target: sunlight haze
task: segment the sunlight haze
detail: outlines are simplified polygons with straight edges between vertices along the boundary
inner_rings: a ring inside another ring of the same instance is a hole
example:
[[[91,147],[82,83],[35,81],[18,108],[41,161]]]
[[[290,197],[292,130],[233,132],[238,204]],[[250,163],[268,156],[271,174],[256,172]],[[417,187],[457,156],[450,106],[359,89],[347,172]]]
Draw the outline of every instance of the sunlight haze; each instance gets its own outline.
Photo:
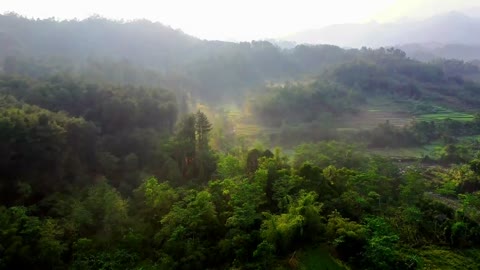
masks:
[[[387,0],[367,0],[363,1],[351,0],[324,1],[314,0],[282,1],[269,0],[259,1],[250,0],[236,1],[214,0],[196,1],[188,0],[166,1],[151,1],[147,0],[129,1],[98,1],[86,0],[82,1],[48,0],[43,1],[21,0],[1,0],[0,12],[13,12],[31,18],[83,19],[96,14],[109,18],[130,20],[143,18],[162,23],[180,29],[189,34],[206,39],[232,40],[236,41],[280,37],[303,30],[318,28],[331,24],[354,23],[374,21],[388,22],[403,18],[421,18],[454,10],[464,10],[475,5],[473,0],[427,0],[423,1],[407,0],[403,1]]]
[[[480,0],[22,0],[0,0],[0,270],[103,269],[263,270],[432,269],[480,269]]]

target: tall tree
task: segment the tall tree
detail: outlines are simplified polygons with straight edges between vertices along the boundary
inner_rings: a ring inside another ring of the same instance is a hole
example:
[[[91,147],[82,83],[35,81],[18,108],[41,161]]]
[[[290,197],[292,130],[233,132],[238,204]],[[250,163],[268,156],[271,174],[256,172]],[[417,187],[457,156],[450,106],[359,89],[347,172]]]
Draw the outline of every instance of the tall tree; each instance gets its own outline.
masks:
[[[199,150],[204,150],[208,148],[208,133],[212,130],[212,126],[207,117],[204,113],[199,110],[196,114],[195,117],[195,128],[197,139],[197,146]]]
[[[208,141],[208,133],[212,130],[212,126],[207,117],[204,113],[199,110],[195,115],[195,122],[196,144],[196,153],[195,157],[196,171],[196,178],[202,181],[206,181],[214,170],[216,166],[216,162],[212,151],[209,146]]]

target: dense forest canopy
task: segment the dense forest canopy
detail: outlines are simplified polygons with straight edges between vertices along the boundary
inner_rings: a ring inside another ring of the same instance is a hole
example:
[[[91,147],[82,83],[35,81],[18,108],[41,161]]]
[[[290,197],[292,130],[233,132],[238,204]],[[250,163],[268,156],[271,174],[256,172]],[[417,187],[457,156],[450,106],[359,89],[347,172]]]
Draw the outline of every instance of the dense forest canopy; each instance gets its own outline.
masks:
[[[239,43],[201,40],[160,24],[147,21],[122,22],[95,17],[80,21],[32,20],[12,14],[0,15],[0,153],[0,269],[478,269],[480,265],[480,115],[478,111],[480,100],[479,67],[474,63],[451,59],[422,62],[412,59],[398,48],[375,48],[345,49],[331,45],[299,45],[290,49],[282,49],[265,40]]]

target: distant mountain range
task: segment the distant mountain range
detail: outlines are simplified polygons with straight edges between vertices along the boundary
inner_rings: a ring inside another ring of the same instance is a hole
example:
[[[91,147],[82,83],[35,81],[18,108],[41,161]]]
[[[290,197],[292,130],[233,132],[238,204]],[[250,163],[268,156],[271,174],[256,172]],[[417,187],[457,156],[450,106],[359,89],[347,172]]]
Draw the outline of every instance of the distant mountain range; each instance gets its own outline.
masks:
[[[467,60],[480,59],[480,11],[473,8],[467,15],[462,12],[451,12],[422,20],[382,24],[373,22],[362,24],[343,24],[333,25],[322,28],[305,31],[286,36],[281,40],[287,40],[302,44],[333,44],[345,47],[370,47],[393,46],[403,49],[412,57],[424,60],[440,57],[449,58],[457,58]]]
[[[250,69],[267,62],[272,63],[278,60],[278,52],[267,43],[259,42],[254,44],[203,40],[186,34],[181,31],[161,24],[143,20],[127,22],[109,20],[99,17],[92,17],[81,21],[75,20],[64,21],[28,19],[14,14],[0,15],[0,63],[8,56],[21,56],[27,58],[61,59],[81,63],[88,59],[124,59],[141,66],[154,68],[165,72],[188,66],[192,68],[191,64],[223,58],[248,58],[257,64],[248,65]],[[348,48],[355,47],[396,47],[402,49],[410,57],[424,61],[429,61],[436,58],[453,58],[467,60],[480,60],[480,9],[472,9],[465,12],[452,12],[422,20],[384,24],[374,23],[333,25],[320,29],[301,32],[282,38],[267,40],[277,46],[286,49],[292,49],[298,44],[330,44]],[[253,55],[252,52],[268,55],[263,51],[271,52],[269,60]],[[289,65],[282,62],[276,65],[279,70]]]
[[[328,26],[323,28],[305,31],[293,34],[283,38],[285,40],[294,41],[298,43],[321,44],[333,44],[348,47],[360,47],[365,46],[374,47],[415,43],[433,43],[431,42],[446,44],[475,44],[480,45],[480,18],[476,17],[471,17],[459,12],[451,12],[446,14],[435,16],[425,20],[383,24],[373,22],[362,24],[341,24]]]

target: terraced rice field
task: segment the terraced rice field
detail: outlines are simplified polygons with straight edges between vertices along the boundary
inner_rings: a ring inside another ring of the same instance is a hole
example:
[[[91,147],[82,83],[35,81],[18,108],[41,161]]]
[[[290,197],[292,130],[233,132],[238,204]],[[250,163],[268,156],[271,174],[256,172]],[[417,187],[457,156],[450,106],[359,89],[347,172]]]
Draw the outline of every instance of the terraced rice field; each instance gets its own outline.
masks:
[[[413,120],[422,121],[438,121],[448,119],[463,121],[471,121],[475,117],[471,114],[453,111],[439,107],[437,113],[419,115],[415,116],[407,112],[402,104],[385,101],[375,101],[376,103],[363,108],[361,111],[353,115],[347,115],[337,121],[338,125],[337,131],[342,132],[349,132],[374,128],[387,121],[391,124],[400,127],[407,125]],[[267,142],[272,134],[279,133],[278,129],[264,127],[255,122],[253,116],[245,112],[241,108],[234,106],[226,106],[223,111],[229,120],[233,125],[233,131],[238,138],[243,138],[250,142],[261,141]],[[419,158],[425,155],[433,155],[438,147],[439,143],[433,143],[422,147],[395,149],[383,149],[373,150],[373,152],[378,154],[392,157],[407,158]]]
[[[471,121],[475,118],[472,114],[457,112],[449,111],[445,111],[447,112],[442,112],[430,114],[424,114],[417,117],[416,118],[417,120],[424,121],[437,121],[441,120],[450,119],[460,121]]]
[[[408,124],[412,119],[412,115],[407,113],[386,111],[378,109],[367,109],[369,110],[362,111],[352,116],[345,117],[345,118],[340,120],[342,123],[339,129],[368,129],[375,128],[379,124],[384,123],[388,120],[392,125],[399,126],[403,126]]]
[[[401,105],[393,103],[386,103],[375,106],[367,107],[356,114],[347,116],[340,120],[341,124],[338,131],[353,129],[370,129],[388,121],[393,125],[401,127],[407,125],[413,120],[422,121],[439,121],[449,119],[460,121],[471,121],[474,119],[474,115],[462,112],[458,112],[443,108],[438,107],[439,110],[435,113],[424,114],[416,116],[407,112],[405,108],[401,109]]]
[[[239,108],[235,106],[227,106],[224,110],[225,115],[226,115],[228,120],[233,126],[233,131],[235,135],[239,138],[243,138],[250,142],[254,142],[260,140],[266,140],[269,135],[273,133],[278,132],[278,129],[264,127],[256,123],[255,122],[251,115],[245,113]]]
[[[413,115],[409,114],[403,104],[386,99],[378,98],[369,100],[369,104],[362,108],[361,107],[359,112],[352,115],[347,115],[338,121],[340,123],[339,131],[351,129],[357,130],[360,129],[368,129],[375,128],[379,124],[384,123],[387,121],[396,126],[403,126],[409,123],[412,119]]]
[[[369,149],[370,152],[382,156],[402,159],[416,159],[421,158],[426,155],[433,157],[438,149],[443,146],[441,142],[432,142],[432,143],[418,147],[394,148],[387,148]]]
[[[429,152],[424,149],[419,147],[418,148],[410,147],[408,148],[387,148],[369,149],[369,152],[382,156],[389,157],[396,157],[400,159],[409,158],[415,159],[418,158],[422,157],[426,152]]]
[[[238,123],[235,126],[235,134],[241,136],[245,136],[249,137],[250,136],[254,136],[258,134],[262,129],[263,128],[259,126],[254,124],[250,124]]]

